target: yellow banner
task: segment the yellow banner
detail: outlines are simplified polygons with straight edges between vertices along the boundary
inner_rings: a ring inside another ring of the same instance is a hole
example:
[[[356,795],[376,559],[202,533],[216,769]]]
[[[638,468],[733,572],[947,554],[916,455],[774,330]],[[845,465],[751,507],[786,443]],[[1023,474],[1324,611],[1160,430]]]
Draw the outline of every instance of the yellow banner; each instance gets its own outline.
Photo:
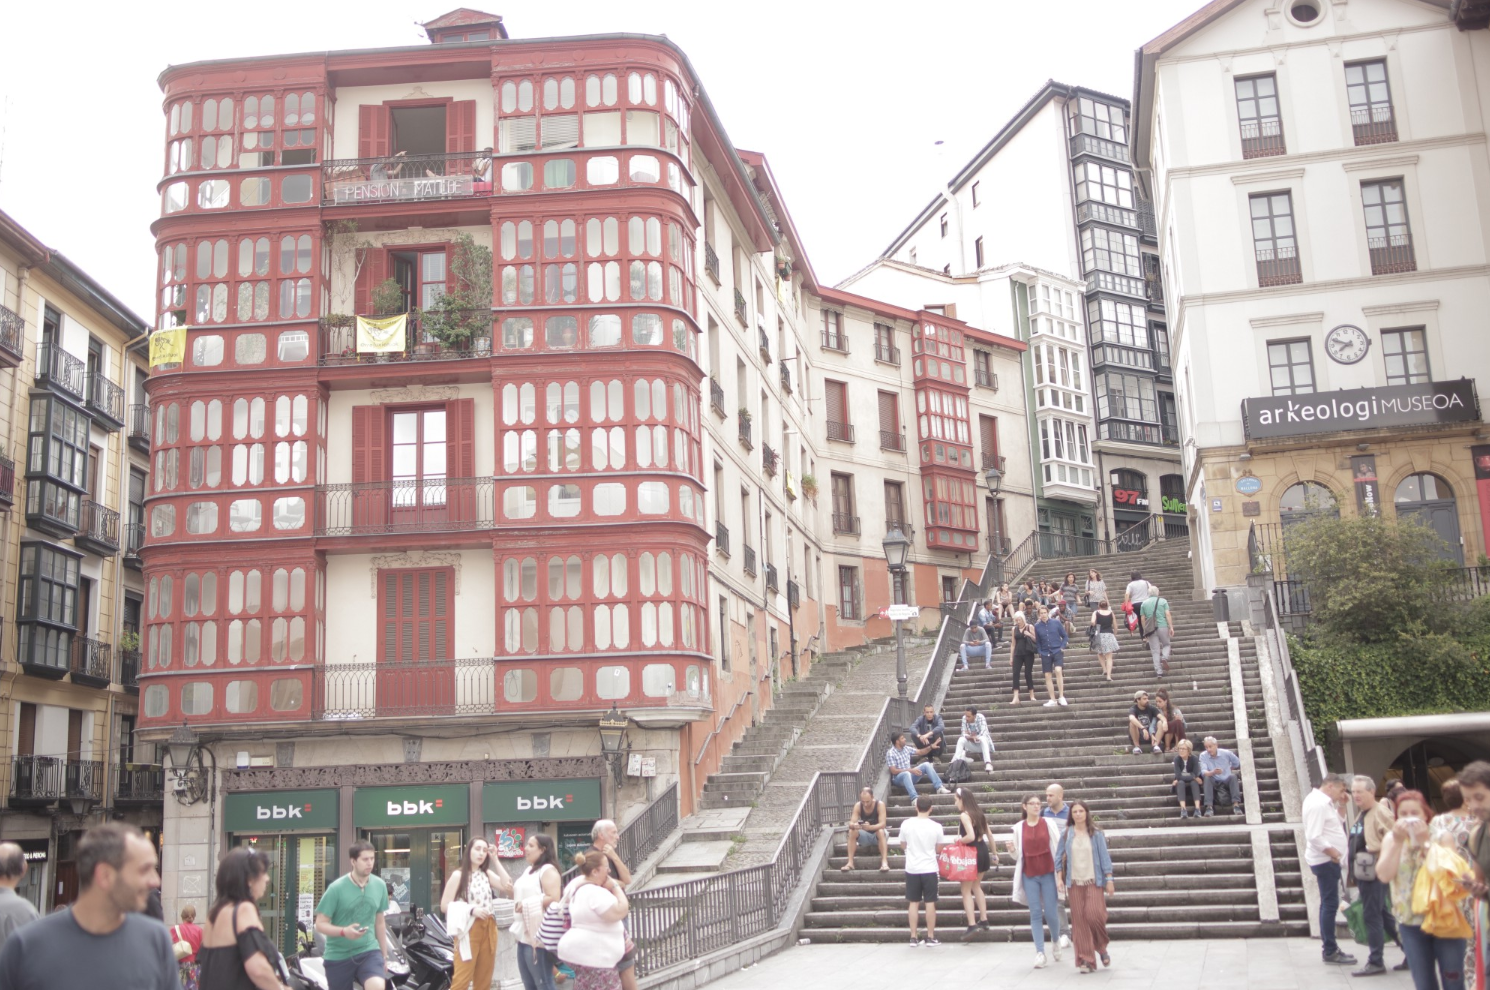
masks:
[[[375,319],[358,316],[356,349],[358,353],[388,353],[403,352],[406,347],[406,332],[408,313],[392,317]]]
[[[152,367],[168,364],[184,363],[188,328],[183,326],[155,331],[150,338],[149,351],[149,362]]]

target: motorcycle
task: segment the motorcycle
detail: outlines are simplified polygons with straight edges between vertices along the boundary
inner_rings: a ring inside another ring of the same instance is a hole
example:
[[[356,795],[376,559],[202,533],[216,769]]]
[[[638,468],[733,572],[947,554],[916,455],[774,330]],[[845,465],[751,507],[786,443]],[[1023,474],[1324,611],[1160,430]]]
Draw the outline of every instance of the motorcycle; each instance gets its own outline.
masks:
[[[455,954],[453,941],[448,934],[443,921],[438,915],[427,913],[416,906],[403,927],[401,942],[403,952],[407,959],[410,972],[408,990],[449,990],[453,978]]]

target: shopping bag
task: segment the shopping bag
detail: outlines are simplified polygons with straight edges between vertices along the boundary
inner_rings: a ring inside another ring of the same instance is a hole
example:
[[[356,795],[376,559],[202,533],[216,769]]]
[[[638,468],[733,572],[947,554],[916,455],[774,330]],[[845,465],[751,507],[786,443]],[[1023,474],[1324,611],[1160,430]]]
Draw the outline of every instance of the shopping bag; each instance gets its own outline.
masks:
[[[1347,924],[1354,939],[1359,944],[1368,945],[1368,938],[1364,916],[1364,905],[1362,900],[1358,899],[1349,904],[1344,911]]]
[[[952,881],[975,881],[978,877],[976,848],[960,843],[942,846],[938,852],[939,875],[944,879]]]

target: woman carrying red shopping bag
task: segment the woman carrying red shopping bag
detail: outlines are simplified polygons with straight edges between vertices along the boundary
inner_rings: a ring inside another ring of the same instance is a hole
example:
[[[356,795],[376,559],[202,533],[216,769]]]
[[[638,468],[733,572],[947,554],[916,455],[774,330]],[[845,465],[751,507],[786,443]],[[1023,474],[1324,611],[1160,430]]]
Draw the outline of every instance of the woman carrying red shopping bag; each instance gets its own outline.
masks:
[[[967,925],[962,941],[970,941],[977,930],[989,927],[986,895],[982,881],[991,865],[992,840],[986,817],[971,792],[966,787],[958,787],[954,794],[959,813],[959,842],[948,849],[967,850],[974,852],[974,873],[970,876],[947,876],[959,880]],[[965,863],[966,852],[959,854]],[[975,923],[975,903],[978,919]]]

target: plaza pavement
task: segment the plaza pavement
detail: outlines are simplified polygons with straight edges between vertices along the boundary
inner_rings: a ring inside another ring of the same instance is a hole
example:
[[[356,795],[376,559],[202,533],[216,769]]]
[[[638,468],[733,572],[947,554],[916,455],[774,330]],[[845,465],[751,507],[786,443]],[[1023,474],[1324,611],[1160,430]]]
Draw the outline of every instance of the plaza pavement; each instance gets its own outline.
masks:
[[[1368,979],[1351,979],[1351,968],[1322,964],[1317,939],[1238,939],[1114,942],[1108,947],[1113,966],[1089,975],[1077,973],[1070,950],[1042,970],[1034,970],[1032,943],[960,943],[961,911],[956,912],[957,926],[937,934],[952,939],[935,948],[912,948],[906,944],[833,944],[796,946],[709,985],[712,990],[760,990],[773,987],[812,987],[822,990],[901,990],[926,985],[958,990],[977,987],[1017,987],[1023,990],[1190,990],[1409,990],[1413,985],[1407,972],[1392,972]],[[1364,960],[1365,950],[1347,940],[1341,948]],[[1390,945],[1385,953],[1389,967],[1401,960],[1400,952]]]

